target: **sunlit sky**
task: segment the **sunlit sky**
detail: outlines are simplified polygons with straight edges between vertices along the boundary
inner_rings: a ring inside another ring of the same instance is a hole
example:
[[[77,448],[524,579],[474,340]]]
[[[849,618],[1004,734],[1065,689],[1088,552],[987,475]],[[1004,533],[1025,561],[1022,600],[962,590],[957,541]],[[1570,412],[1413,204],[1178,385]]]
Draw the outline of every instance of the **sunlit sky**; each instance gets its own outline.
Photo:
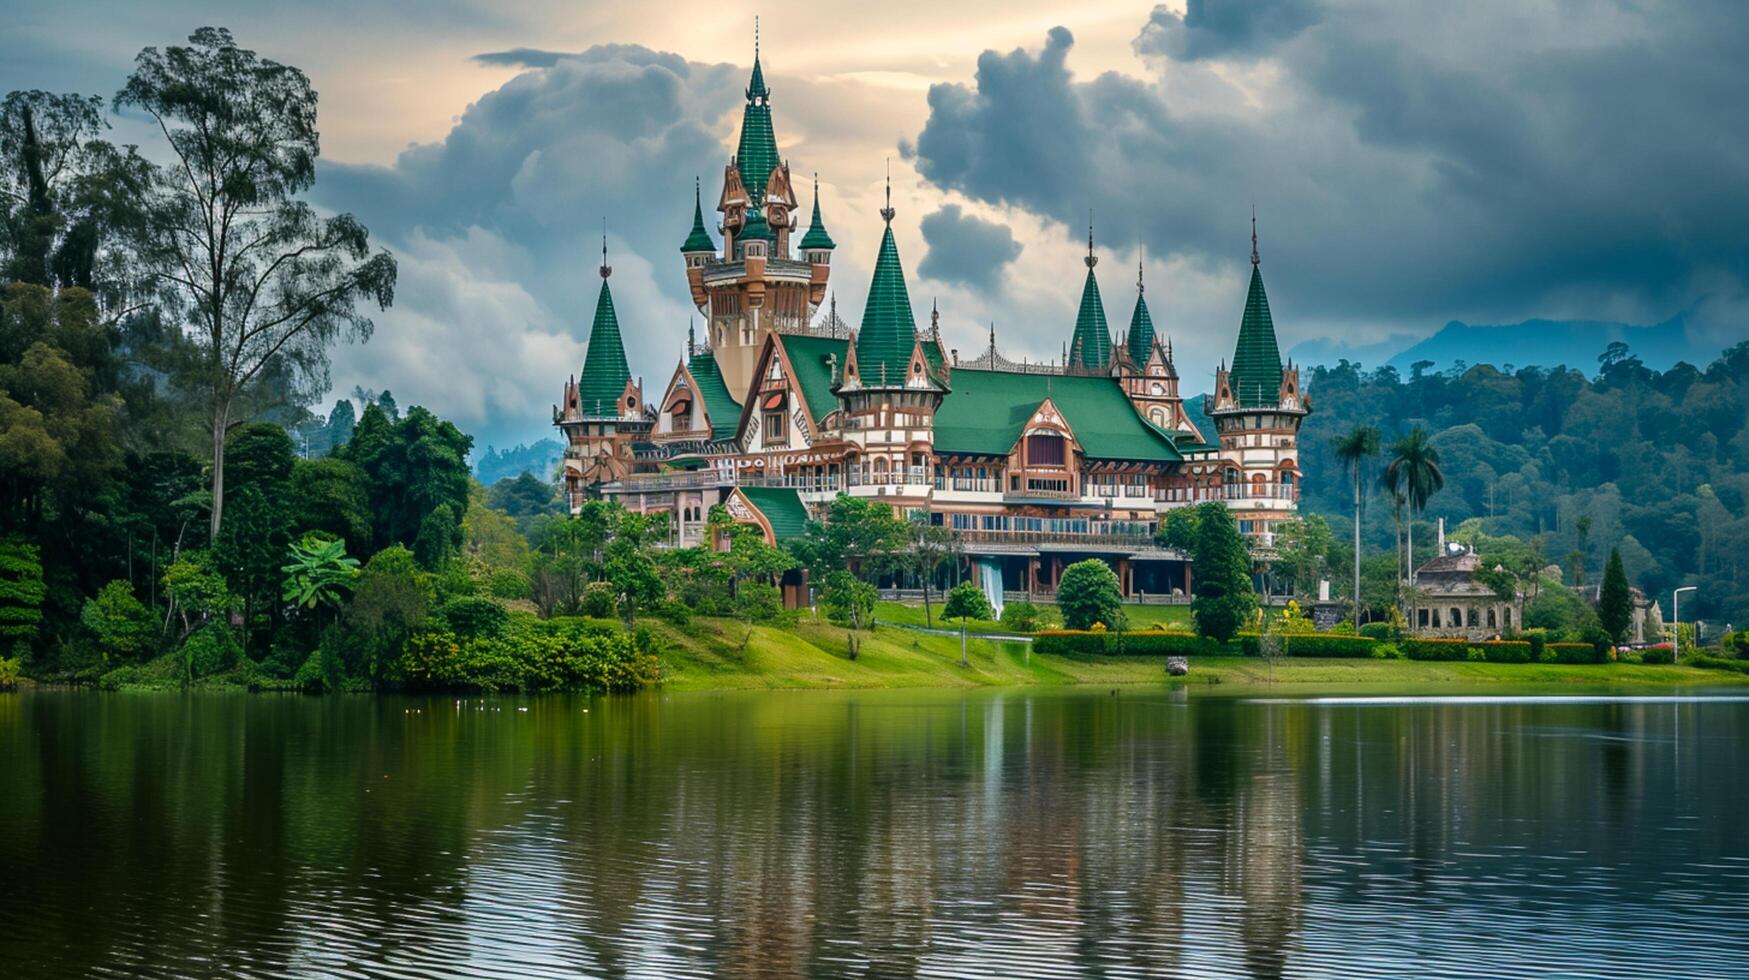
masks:
[[[607,4],[300,0],[269,5],[11,0],[0,86],[113,94],[142,46],[175,44],[200,25],[228,26],[243,45],[309,72],[321,96],[322,168],[312,197],[321,208],[353,211],[401,261],[397,298],[368,343],[335,351],[334,389],[390,388],[402,404],[426,404],[495,446],[542,438],[565,376],[579,369],[594,301],[601,222],[607,223],[616,300],[634,369],[654,399],[674,367],[692,313],[677,248],[687,229],[695,174],[713,198],[736,137],[757,15],[780,149],[799,176],[818,172],[826,221],[839,244],[832,278],[841,316],[857,323],[878,237],[883,173],[891,161],[897,237],[921,323],[936,300],[949,346],[980,350],[991,322],[1011,357],[1053,358],[1071,331],[1091,210],[1109,320],[1127,324],[1141,260],[1154,321],[1172,337],[1187,390],[1201,390],[1230,346],[1243,303],[1252,205],[1258,210],[1264,273],[1284,345],[1321,337],[1357,346],[1393,335],[1426,336],[1452,318],[1491,324],[1540,317],[1658,322],[1680,313],[1718,342],[1747,333],[1749,138],[1737,114],[1749,85],[1749,5],[1723,0],[1665,3],[1547,0],[1461,5],[1360,0],[1207,0],[1169,3]],[[154,134],[119,116],[115,136],[156,152]]]

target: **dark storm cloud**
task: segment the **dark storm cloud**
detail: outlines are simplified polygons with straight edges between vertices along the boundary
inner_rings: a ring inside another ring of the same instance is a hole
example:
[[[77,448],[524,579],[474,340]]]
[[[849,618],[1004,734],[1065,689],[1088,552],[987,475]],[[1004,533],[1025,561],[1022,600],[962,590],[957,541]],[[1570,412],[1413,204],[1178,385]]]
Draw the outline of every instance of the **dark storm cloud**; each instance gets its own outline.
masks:
[[[1089,208],[1127,220],[1102,223],[1101,239],[1184,257],[1238,264],[1247,252],[1249,205],[1259,205],[1266,277],[1299,314],[1420,325],[1453,316],[1506,317],[1585,312],[1656,320],[1720,293],[1741,294],[1749,274],[1749,131],[1738,118],[1749,83],[1749,4],[1683,4],[1646,14],[1633,7],[1593,8],[1591,21],[1554,0],[1508,8],[1492,23],[1468,10],[1362,3],[1335,4],[1287,40],[1279,28],[1225,28],[1230,37],[1274,38],[1270,67],[1242,98],[1221,97],[1221,78],[1177,58],[1214,56],[1212,42],[1162,49],[1158,13],[1136,43],[1161,74],[1151,83],[1109,73],[1084,82],[1070,76],[1070,33],[1053,29],[1040,51],[984,52],[974,84],[936,85],[929,92],[930,118],[909,151],[926,179],[976,200],[1021,207],[1077,229]]]
[[[1022,247],[1014,238],[1008,227],[965,214],[959,205],[949,204],[923,218],[919,227],[929,249],[918,267],[919,275],[945,283],[965,285],[989,293],[999,284],[1004,268],[1020,256]]]
[[[1155,7],[1135,46],[1144,54],[1157,54],[1183,61],[1257,54],[1297,34],[1321,19],[1316,0],[1188,0],[1184,16],[1163,6]]]

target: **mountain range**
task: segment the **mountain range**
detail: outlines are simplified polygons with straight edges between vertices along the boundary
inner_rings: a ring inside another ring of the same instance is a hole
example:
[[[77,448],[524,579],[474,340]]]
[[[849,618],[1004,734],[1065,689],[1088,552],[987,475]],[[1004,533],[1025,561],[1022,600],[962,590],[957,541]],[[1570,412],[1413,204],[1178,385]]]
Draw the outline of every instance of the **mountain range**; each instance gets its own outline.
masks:
[[[1445,370],[1457,363],[1488,363],[1504,369],[1534,365],[1548,367],[1563,365],[1594,373],[1601,353],[1611,342],[1622,341],[1651,369],[1662,370],[1681,360],[1702,367],[1718,356],[1717,343],[1697,342],[1691,335],[1683,315],[1651,326],[1602,321],[1533,319],[1510,325],[1474,325],[1454,320],[1426,338],[1401,333],[1371,344],[1349,345],[1333,338],[1315,338],[1296,345],[1287,353],[1297,364],[1332,365],[1345,358],[1369,368],[1388,364],[1407,376],[1416,362],[1431,362],[1431,371]]]

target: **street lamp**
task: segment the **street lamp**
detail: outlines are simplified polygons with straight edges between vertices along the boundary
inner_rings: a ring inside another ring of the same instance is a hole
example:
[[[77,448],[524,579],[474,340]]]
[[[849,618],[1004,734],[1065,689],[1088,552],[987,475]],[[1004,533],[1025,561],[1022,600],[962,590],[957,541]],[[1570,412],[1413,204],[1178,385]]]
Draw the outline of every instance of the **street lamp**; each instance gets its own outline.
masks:
[[[1674,589],[1672,595],[1672,619],[1674,628],[1674,651],[1673,656],[1680,657],[1680,634],[1679,597],[1681,593],[1697,591],[1698,586],[1687,586]]]

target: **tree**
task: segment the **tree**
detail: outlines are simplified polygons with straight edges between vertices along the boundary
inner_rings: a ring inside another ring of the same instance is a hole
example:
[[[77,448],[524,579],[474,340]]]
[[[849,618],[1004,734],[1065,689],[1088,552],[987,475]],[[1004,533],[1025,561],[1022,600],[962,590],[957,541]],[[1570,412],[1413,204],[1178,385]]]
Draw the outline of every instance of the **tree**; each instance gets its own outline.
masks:
[[[134,246],[147,279],[166,310],[187,315],[188,335],[199,355],[185,380],[203,395],[209,409],[212,451],[210,536],[217,540],[224,510],[226,437],[239,396],[272,367],[303,383],[325,383],[328,346],[343,335],[366,340],[373,324],[358,308],[366,300],[385,310],[393,301],[396,261],[385,251],[370,252],[368,231],[350,213],[324,218],[297,196],[313,184],[318,147],[315,92],[304,73],[237,46],[229,31],[205,26],[190,36],[188,47],[144,48],[114,106],[141,109],[165,137],[172,163],[153,169]]]
[[[1375,426],[1358,425],[1346,434],[1334,439],[1333,447],[1336,457],[1352,475],[1354,496],[1353,513],[1353,590],[1351,594],[1352,614],[1355,625],[1359,626],[1361,605],[1361,530],[1364,507],[1366,462],[1378,454],[1380,446],[1380,432]]]
[[[4,654],[6,648],[27,648],[37,634],[42,618],[42,607],[46,592],[38,546],[21,539],[0,539],[0,655]]]
[[[326,427],[327,443],[331,451],[350,442],[357,420],[356,410],[351,400],[343,398],[336,401],[327,418]]]
[[[612,585],[619,603],[622,617],[628,627],[634,626],[638,607],[662,600],[666,592],[658,574],[653,552],[667,538],[667,515],[630,513],[620,509],[609,540],[603,551],[605,577]]]
[[[1198,532],[1198,508],[1182,507],[1168,511],[1156,534],[1156,541],[1159,545],[1187,554],[1193,552]]]
[[[151,611],[137,599],[128,583],[122,580],[113,580],[105,585],[95,597],[86,600],[81,611],[81,623],[92,633],[106,658],[113,656],[130,660],[145,658],[154,648],[157,630]]]
[[[422,570],[409,549],[397,544],[384,549],[372,557],[355,580],[352,597],[344,612],[344,624],[362,635],[364,641],[358,648],[358,663],[347,664],[349,668],[370,677],[374,683],[380,678],[381,666],[396,659],[404,642],[423,625],[434,597],[429,575]]]
[[[318,531],[346,540],[364,553],[372,542],[372,519],[366,475],[361,468],[346,459],[327,457],[318,459],[298,459],[294,462],[289,487],[293,529],[305,532]]]
[[[957,539],[951,530],[943,525],[932,523],[928,511],[919,511],[908,521],[905,529],[907,538],[903,558],[908,571],[921,580],[926,617],[926,626],[932,625],[931,592],[934,578],[941,565],[954,556],[957,550]]]
[[[466,516],[472,483],[466,459],[473,440],[451,423],[416,405],[400,421],[392,421],[376,403],[366,407],[352,438],[340,456],[358,465],[368,477],[374,542],[413,544],[431,516],[440,506],[447,506],[453,530],[447,552],[460,546],[460,523]],[[440,539],[428,540],[428,549],[445,550]],[[421,553],[421,561],[434,556]]]
[[[1199,505],[1199,532],[1193,556],[1193,576],[1196,596],[1191,603],[1196,633],[1225,645],[1256,613],[1256,598],[1249,573],[1250,561],[1246,544],[1226,506],[1218,501]]]
[[[877,594],[874,588],[843,569],[829,572],[821,588],[820,599],[830,621],[846,626],[853,631],[872,627],[874,610]],[[853,660],[855,647],[852,640],[851,651]]]
[[[886,569],[906,545],[906,525],[895,516],[891,505],[872,499],[839,494],[826,508],[823,520],[809,519],[804,535],[788,545],[799,560],[817,574],[827,574],[835,570],[855,570],[866,579]]]
[[[1413,546],[1413,519],[1423,512],[1430,497],[1445,485],[1445,477],[1440,465],[1440,452],[1432,445],[1428,433],[1418,424],[1391,446],[1391,457],[1384,472],[1386,488],[1393,493],[1401,492],[1407,507],[1409,519],[1407,531],[1408,581],[1412,588],[1416,579]]]
[[[943,611],[944,618],[958,618],[961,623],[961,667],[969,667],[967,652],[967,620],[972,619],[987,620],[992,617],[992,611],[987,598],[977,583],[969,580],[958,584],[949,591]]]
[[[1302,597],[1315,596],[1325,570],[1339,560],[1332,555],[1336,550],[1335,539],[1323,517],[1316,514],[1308,514],[1295,520],[1279,522],[1276,526],[1275,544],[1277,556],[1273,563],[1276,568],[1287,573],[1295,595]]]
[[[1124,629],[1126,622],[1121,606],[1121,588],[1115,573],[1103,560],[1089,559],[1069,565],[1063,572],[1057,591],[1057,602],[1061,610],[1065,627],[1072,630],[1086,630],[1098,623],[1115,630]]]
[[[519,527],[526,528],[532,524],[533,519],[542,515],[558,513],[560,509],[559,495],[554,483],[538,478],[526,470],[515,477],[507,477],[492,484],[488,496],[491,506],[501,510],[517,521]]]
[[[211,554],[203,551],[185,552],[166,569],[163,580],[165,594],[169,600],[166,619],[179,616],[182,622],[181,637],[185,637],[210,620],[223,617],[239,608],[240,603],[230,590],[223,576],[215,569]]]
[[[445,503],[439,505],[425,516],[413,541],[413,552],[421,565],[429,571],[441,571],[457,551],[461,542],[462,530],[450,506]]]
[[[1613,643],[1622,643],[1626,637],[1632,621],[1632,595],[1619,549],[1612,548],[1600,589],[1597,613],[1600,624]]]

